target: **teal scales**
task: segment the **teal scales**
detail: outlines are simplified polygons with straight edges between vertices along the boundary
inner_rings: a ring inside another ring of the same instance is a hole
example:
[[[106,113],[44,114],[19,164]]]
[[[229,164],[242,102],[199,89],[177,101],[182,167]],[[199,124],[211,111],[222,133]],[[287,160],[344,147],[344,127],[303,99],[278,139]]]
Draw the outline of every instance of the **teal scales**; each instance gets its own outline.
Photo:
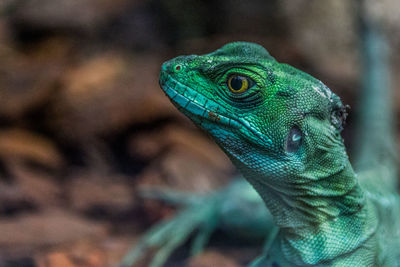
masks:
[[[279,63],[262,47],[253,43],[238,42],[228,44],[213,53],[199,56],[194,55],[177,57],[163,64],[160,76],[160,85],[175,106],[198,126],[209,133],[238,169],[259,194],[272,215],[275,225],[269,228],[273,232],[263,254],[251,266],[398,266],[400,233],[399,198],[393,186],[393,178],[382,177],[386,172],[361,172],[356,175],[350,163],[340,134],[346,114],[345,107],[334,93],[320,81],[307,74],[288,65]]]

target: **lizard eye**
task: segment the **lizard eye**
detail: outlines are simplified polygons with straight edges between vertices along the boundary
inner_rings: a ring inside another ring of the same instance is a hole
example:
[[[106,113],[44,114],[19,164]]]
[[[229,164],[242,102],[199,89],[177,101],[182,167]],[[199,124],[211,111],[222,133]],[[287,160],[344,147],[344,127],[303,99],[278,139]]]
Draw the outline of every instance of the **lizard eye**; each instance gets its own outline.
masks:
[[[241,93],[246,91],[250,86],[252,82],[250,79],[244,76],[237,75],[233,75],[231,76],[230,76],[227,82],[228,87],[231,92],[236,93]]]
[[[300,147],[302,143],[303,135],[300,129],[296,126],[295,126],[290,129],[289,134],[287,138],[285,146],[285,150],[290,153],[296,152]]]
[[[180,66],[179,64],[175,66],[175,70],[178,71],[180,71],[182,67],[181,68],[181,64]]]

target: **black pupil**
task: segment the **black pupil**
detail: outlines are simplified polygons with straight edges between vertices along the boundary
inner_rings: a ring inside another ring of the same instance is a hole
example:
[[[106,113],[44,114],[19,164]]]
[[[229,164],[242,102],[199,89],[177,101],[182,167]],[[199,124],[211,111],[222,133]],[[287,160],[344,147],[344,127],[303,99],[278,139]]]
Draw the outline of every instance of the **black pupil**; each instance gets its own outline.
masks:
[[[243,79],[245,78],[238,76],[232,78],[230,83],[232,89],[236,91],[240,90],[241,89],[243,84]]]
[[[289,132],[289,134],[286,143],[286,151],[289,152],[296,152],[300,147],[302,143],[302,133],[300,129],[296,126],[293,126]]]

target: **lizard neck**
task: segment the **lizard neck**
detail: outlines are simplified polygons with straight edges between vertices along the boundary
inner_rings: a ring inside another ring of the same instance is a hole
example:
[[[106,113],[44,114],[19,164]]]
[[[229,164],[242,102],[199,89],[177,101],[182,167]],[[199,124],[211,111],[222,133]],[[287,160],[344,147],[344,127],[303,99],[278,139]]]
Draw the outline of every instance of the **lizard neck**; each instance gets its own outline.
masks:
[[[375,232],[377,224],[374,208],[366,198],[363,191],[359,185],[355,174],[347,159],[342,168],[330,175],[307,183],[291,184],[286,186],[266,185],[263,178],[246,177],[262,197],[280,230],[277,242],[280,242],[281,250],[288,261],[298,265],[315,264],[335,259],[361,247]]]

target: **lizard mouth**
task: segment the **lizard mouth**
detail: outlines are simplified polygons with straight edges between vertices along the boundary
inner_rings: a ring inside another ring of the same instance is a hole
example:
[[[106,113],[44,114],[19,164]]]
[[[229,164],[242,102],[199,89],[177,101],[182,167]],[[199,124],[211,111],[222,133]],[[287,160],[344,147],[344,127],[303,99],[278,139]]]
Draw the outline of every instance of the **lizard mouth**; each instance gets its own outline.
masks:
[[[220,109],[219,104],[211,100],[189,87],[174,79],[169,75],[163,72],[161,72],[159,83],[165,94],[169,97],[171,101],[181,112],[186,113],[186,112],[191,114],[190,118],[196,120],[197,117],[200,121],[199,124],[201,125],[204,120],[210,121],[217,124],[231,129],[235,129],[242,133],[244,128],[247,130],[245,136],[248,140],[257,145],[259,145],[265,148],[272,148],[272,141],[270,138],[251,126],[248,121],[242,118],[236,118],[220,114],[218,111]]]
[[[219,114],[217,111],[219,105],[211,100],[208,99],[201,94],[197,92],[189,87],[179,82],[168,76],[166,79],[160,79],[160,85],[165,93],[171,100],[176,107],[181,111],[186,111],[190,113],[196,117],[203,119],[231,128],[238,129],[242,128],[242,124],[235,119],[224,115]],[[213,108],[206,108],[207,105]]]

